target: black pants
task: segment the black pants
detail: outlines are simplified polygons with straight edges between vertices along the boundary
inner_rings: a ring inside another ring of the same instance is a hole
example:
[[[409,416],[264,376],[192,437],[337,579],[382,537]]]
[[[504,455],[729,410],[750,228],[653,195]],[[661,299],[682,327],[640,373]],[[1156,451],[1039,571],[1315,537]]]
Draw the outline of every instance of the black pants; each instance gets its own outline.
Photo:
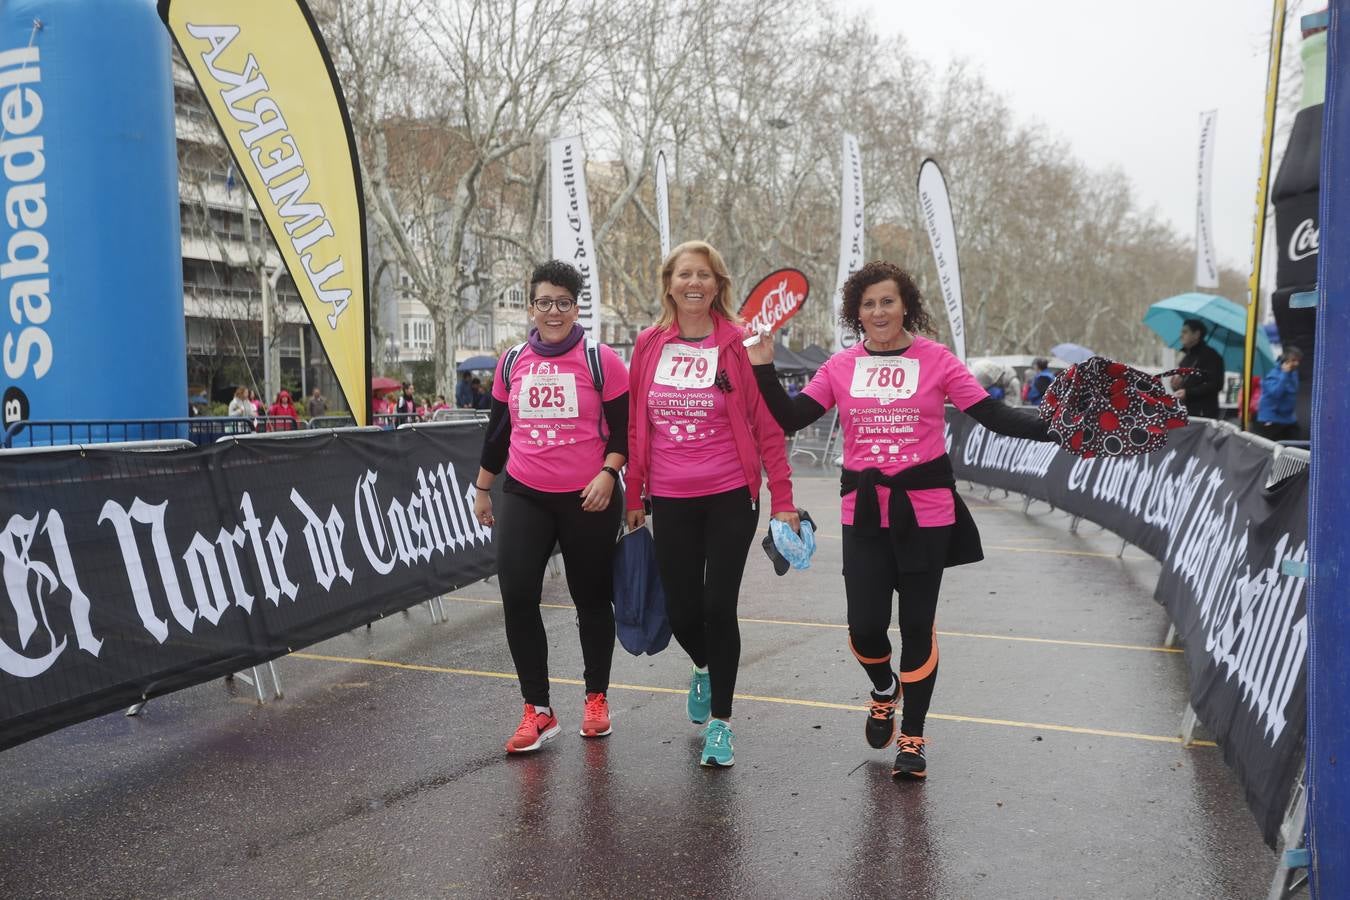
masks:
[[[1292,440],[1297,439],[1299,427],[1297,423],[1290,423],[1286,424],[1280,423],[1256,422],[1253,428],[1254,433],[1273,441]]]
[[[892,618],[893,595],[899,594],[898,614],[901,640],[900,662],[898,675],[903,696],[901,732],[909,736],[921,736],[937,676],[938,652],[935,631],[935,613],[943,572],[940,561],[922,572],[902,572],[887,528],[875,536],[862,536],[853,526],[845,525],[842,530],[843,567],[847,604],[847,618],[851,649],[879,690],[891,684],[892,647],[887,634]],[[951,530],[949,525],[942,535],[933,530],[927,543],[936,551],[944,548]]]
[[[540,610],[543,577],[555,542],[560,544],[569,591],[576,606],[587,692],[605,692],[608,688],[615,636],[612,567],[623,501],[617,488],[607,509],[599,512],[583,512],[579,492],[547,493],[532,489],[507,476],[496,517],[495,536],[498,555],[498,579],[504,607],[507,639],[526,702],[544,707],[550,704],[547,658],[548,644]]]
[[[712,717],[723,719],[730,718],[740,653],[740,639],[737,615],[738,595],[748,553],[757,526],[758,510],[752,506],[748,488],[743,487],[717,494],[693,498],[652,498],[653,530],[655,549],[674,637],[696,665],[709,668]]]

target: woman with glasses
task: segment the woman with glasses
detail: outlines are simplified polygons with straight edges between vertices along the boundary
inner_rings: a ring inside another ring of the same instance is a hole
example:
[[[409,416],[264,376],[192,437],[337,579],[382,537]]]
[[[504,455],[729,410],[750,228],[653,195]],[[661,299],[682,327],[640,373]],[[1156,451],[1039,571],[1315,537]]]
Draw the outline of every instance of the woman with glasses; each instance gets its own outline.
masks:
[[[650,499],[656,553],[673,634],[694,664],[686,706],[691,721],[707,725],[700,762],[707,767],[734,764],[730,718],[740,653],[737,605],[742,576],[759,517],[761,471],[767,471],[773,516],[798,528],[783,432],[762,403],[734,312],[730,278],[719,252],[704,242],[687,242],[673,249],[662,265],[662,315],[656,324],[638,335],[631,364],[627,525],[632,530],[645,524],[644,499]]]
[[[525,702],[520,724],[505,746],[508,753],[532,752],[560,733],[559,720],[551,705],[547,661],[547,640],[540,610],[543,576],[555,542],[561,546],[568,586],[575,605],[584,665],[585,695],[580,732],[583,737],[607,736],[612,731],[606,698],[615,636],[612,577],[615,541],[621,521],[622,496],[616,485],[627,455],[628,375],[622,360],[608,347],[587,340],[577,320],[582,277],[570,264],[554,260],[536,267],[529,282],[531,328],[527,341],[501,356],[493,383],[489,420],[476,487],[475,516],[486,526],[494,527],[507,639]],[[488,492],[504,467],[506,474],[497,511]]]

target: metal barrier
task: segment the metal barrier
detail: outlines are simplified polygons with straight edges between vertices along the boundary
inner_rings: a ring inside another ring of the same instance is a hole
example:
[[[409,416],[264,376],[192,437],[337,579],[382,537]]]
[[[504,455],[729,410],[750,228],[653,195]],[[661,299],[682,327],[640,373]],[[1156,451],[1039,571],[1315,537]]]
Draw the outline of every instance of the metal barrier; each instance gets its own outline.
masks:
[[[489,414],[488,410],[443,408],[435,411],[431,414],[430,422],[487,421]]]
[[[293,431],[304,427],[296,419],[284,416],[261,416],[257,417],[195,417],[148,419],[22,420],[7,427],[2,447],[14,447],[99,444],[173,440],[187,440],[198,445],[213,443],[222,436],[252,433],[256,431],[275,432]]]
[[[0,448],[0,456],[35,455],[76,450],[83,452],[93,450],[128,450],[136,452],[160,452],[194,448],[198,445],[191,441],[174,439],[167,440],[124,442],[115,442],[92,444],[51,445],[34,447]]]
[[[833,458],[838,452],[838,411],[834,408],[828,418],[824,417],[811,425],[795,433],[789,441],[789,458],[800,454],[810,457],[812,463],[828,468],[832,465]]]
[[[269,439],[318,438],[327,435],[346,433],[366,433],[381,432],[387,430],[378,426],[353,426],[319,429],[305,429],[288,432],[256,433],[246,433],[231,435],[224,435],[216,439],[216,443],[245,440],[262,439]]]
[[[1243,431],[1236,425],[1228,421],[1204,419],[1193,417],[1193,421],[1201,421],[1213,428],[1233,434],[1240,439],[1271,452],[1273,456],[1273,462],[1265,487],[1269,487],[1274,484],[1307,469],[1310,463],[1310,452],[1307,441],[1276,442],[1250,432]]]
[[[423,417],[416,413],[379,413],[372,416],[372,424],[387,429],[393,429],[404,423],[423,421]]]
[[[319,416],[311,418],[308,422],[308,429],[326,429],[350,427],[355,425],[355,420],[353,416],[349,415],[333,415],[331,416]]]

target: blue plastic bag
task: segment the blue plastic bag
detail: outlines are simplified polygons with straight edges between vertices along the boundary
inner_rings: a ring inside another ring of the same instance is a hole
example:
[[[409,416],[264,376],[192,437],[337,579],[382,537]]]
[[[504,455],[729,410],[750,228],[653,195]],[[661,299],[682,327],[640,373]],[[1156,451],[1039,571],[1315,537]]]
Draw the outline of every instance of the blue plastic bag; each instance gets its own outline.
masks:
[[[800,536],[786,523],[776,519],[770,520],[770,532],[777,550],[793,568],[800,570],[809,568],[816,546],[813,523],[809,518],[804,518],[800,523]]]
[[[617,636],[622,647],[633,655],[656,654],[667,647],[672,634],[667,613],[665,597],[659,574],[651,532],[644,527],[629,532],[621,538],[615,552],[613,573],[614,605]]]
[[[798,508],[801,532],[800,536],[792,530],[789,525],[777,519],[771,519],[768,531],[762,540],[762,546],[772,563],[776,574],[780,576],[785,575],[790,568],[805,569],[810,567],[810,562],[815,550],[814,523],[807,511]]]

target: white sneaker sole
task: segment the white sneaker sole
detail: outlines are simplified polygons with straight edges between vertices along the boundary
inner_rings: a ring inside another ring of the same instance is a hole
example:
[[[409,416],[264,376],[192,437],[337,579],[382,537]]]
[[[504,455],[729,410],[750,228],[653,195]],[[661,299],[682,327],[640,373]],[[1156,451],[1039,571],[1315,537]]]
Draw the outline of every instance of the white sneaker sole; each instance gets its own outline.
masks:
[[[582,737],[591,738],[607,736],[612,733],[612,726],[601,732],[588,732],[584,730],[579,730],[579,733]]]
[[[536,741],[532,745],[522,748],[514,748],[508,745],[506,749],[509,754],[518,754],[532,752],[541,748],[543,744],[551,740],[562,732],[560,724],[555,724],[553,727],[541,733]]]

